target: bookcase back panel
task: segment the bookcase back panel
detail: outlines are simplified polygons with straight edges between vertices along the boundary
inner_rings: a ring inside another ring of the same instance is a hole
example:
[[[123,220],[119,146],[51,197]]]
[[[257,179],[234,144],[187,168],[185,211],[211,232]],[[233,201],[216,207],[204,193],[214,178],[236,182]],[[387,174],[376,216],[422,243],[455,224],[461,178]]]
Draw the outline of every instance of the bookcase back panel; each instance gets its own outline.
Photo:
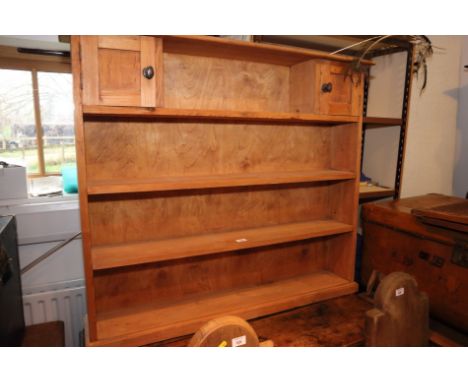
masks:
[[[97,314],[121,307],[128,307],[149,304],[165,304],[174,303],[176,299],[212,292],[259,285],[313,272],[325,268],[328,244],[329,239],[318,239],[254,249],[220,254],[199,258],[149,264],[95,272],[95,291],[98,310]]]
[[[356,248],[356,242],[357,236],[355,232],[338,235],[329,243],[329,252],[328,252],[326,269],[343,278],[351,281],[355,279],[355,256],[350,256],[350,248]]]
[[[213,109],[255,111],[268,111],[285,112],[289,111],[289,67],[285,66],[210,57],[193,56],[164,53],[164,68],[165,74],[164,81],[165,107],[169,108],[196,109]]]
[[[348,224],[353,225],[357,224],[357,218],[358,210],[353,207],[357,200],[358,196],[356,190],[356,183],[353,181],[344,181],[342,182],[337,182],[330,186],[330,195],[329,199],[330,207],[330,217],[335,220]]]
[[[169,238],[220,232],[305,221],[325,219],[330,216],[327,182],[312,185],[266,186],[196,191],[198,190],[141,194],[137,195],[132,194],[90,198],[89,207],[91,238],[93,245],[112,244]]]
[[[330,143],[331,141],[330,152],[332,154],[331,161],[331,168],[338,169],[345,169],[359,174],[360,147],[361,143],[361,127],[357,124],[346,124],[342,125],[336,126],[330,131]],[[355,150],[350,150],[351,148]]]
[[[289,126],[274,124],[244,124],[173,122],[128,122],[87,122],[85,130],[87,145],[87,175],[89,180],[128,179],[139,179],[169,176],[213,174],[259,173],[264,172],[295,171],[330,168],[331,157],[330,153],[332,132],[330,127],[307,126],[303,125]]]

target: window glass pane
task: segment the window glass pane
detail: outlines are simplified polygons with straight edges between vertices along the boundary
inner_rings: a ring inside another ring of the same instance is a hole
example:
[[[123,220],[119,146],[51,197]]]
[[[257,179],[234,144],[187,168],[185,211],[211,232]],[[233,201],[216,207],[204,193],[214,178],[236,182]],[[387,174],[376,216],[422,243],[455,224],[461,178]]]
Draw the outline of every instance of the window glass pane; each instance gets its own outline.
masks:
[[[0,160],[10,163],[26,166],[28,173],[39,173],[35,121],[33,99],[32,76],[30,71],[0,69]]]
[[[63,164],[75,163],[75,142],[73,116],[74,107],[72,93],[72,76],[68,73],[57,73],[39,72],[38,77],[40,108],[43,133],[44,155],[46,173],[59,173]]]

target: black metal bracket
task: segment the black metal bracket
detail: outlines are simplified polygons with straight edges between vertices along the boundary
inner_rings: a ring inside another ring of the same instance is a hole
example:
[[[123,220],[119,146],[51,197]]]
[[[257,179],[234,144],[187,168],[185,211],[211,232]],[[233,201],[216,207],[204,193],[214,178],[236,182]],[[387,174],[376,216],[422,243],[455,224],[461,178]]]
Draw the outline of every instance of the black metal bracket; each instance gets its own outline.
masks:
[[[370,71],[364,78],[363,102],[363,117],[366,117],[367,115],[368,98],[369,92],[369,83]],[[364,123],[362,127],[361,140],[361,158],[360,169],[362,173],[363,161],[364,157],[365,137],[365,128]]]
[[[405,78],[402,111],[402,115],[400,129],[399,143],[397,161],[394,190],[395,190],[393,198],[396,200],[400,198],[401,188],[401,181],[406,138],[407,132],[408,114],[411,90],[411,84],[414,56],[414,47],[411,45],[407,52],[407,57]]]

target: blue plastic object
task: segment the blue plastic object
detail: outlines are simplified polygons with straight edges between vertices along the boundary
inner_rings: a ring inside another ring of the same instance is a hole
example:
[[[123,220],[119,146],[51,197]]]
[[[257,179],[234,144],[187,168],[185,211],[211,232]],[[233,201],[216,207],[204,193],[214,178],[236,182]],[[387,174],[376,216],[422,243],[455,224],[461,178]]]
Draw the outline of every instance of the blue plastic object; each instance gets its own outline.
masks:
[[[63,183],[63,188],[64,192],[69,193],[78,193],[77,169],[76,165],[64,165],[66,166],[62,166],[61,170]]]

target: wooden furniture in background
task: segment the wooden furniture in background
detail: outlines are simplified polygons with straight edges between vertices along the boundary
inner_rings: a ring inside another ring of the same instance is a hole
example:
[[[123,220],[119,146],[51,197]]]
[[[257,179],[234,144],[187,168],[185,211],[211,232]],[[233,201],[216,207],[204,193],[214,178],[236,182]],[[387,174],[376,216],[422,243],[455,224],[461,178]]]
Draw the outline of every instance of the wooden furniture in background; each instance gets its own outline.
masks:
[[[63,321],[53,321],[27,326],[25,328],[21,344],[21,347],[65,347],[65,327]]]
[[[426,293],[418,291],[417,283],[415,279],[409,274],[402,272],[393,272],[383,278],[378,287],[374,299],[374,307],[366,312],[365,330],[366,336],[366,346],[427,346],[429,343],[429,301]]]
[[[366,312],[373,308],[373,301],[362,295],[353,294],[324,301],[259,318],[248,320],[262,344],[271,341],[275,347],[297,347],[362,346],[366,345],[365,332],[365,322]],[[432,319],[430,323],[430,329],[429,346],[468,346],[468,337]],[[159,342],[151,345],[158,347],[181,347],[188,346],[191,336],[187,335]]]
[[[416,209],[412,209],[412,214],[418,217],[424,223],[468,234],[468,200],[462,199],[457,202],[446,205]],[[468,266],[468,255],[466,255],[466,261]]]
[[[72,38],[72,57],[75,89],[77,152],[88,315],[86,334],[88,345],[143,345],[194,332],[210,319],[225,315],[236,315],[248,319],[355,292],[354,269],[361,131],[362,81],[353,82],[345,75],[349,58],[298,48],[279,47],[207,37],[164,36],[160,37],[77,36]]]
[[[414,276],[421,291],[428,294],[430,302],[430,312],[433,317],[466,333],[468,329],[468,275],[467,248],[468,234],[457,231],[441,228],[425,224],[412,214],[412,210],[422,210],[444,206],[448,208],[466,200],[438,194],[429,194],[422,196],[401,199],[396,201],[369,203],[363,206],[362,211],[364,239],[362,267],[362,279],[366,283],[374,270],[387,274],[398,271],[404,272]]]

